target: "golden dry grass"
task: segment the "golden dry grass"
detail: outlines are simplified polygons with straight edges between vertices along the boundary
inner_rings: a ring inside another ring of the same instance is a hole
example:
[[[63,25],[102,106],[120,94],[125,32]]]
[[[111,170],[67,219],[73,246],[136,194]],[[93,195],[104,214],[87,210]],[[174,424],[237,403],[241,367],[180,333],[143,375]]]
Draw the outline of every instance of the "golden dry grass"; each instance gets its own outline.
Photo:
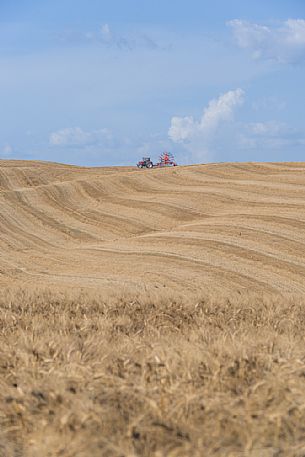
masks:
[[[126,168],[89,169],[49,163],[0,161],[0,457],[88,456],[125,457],[243,456],[250,457],[303,457],[305,453],[305,309],[304,304],[305,274],[305,164],[225,164],[142,171]]]
[[[0,421],[2,433],[2,457],[25,456],[105,456],[110,457],[133,456],[305,456],[305,352],[304,348],[305,310],[303,301],[255,295],[208,296],[194,301],[181,296],[141,295],[126,294],[122,297],[79,294],[62,294],[46,291],[8,290],[1,293],[0,375],[1,379],[0,404]]]

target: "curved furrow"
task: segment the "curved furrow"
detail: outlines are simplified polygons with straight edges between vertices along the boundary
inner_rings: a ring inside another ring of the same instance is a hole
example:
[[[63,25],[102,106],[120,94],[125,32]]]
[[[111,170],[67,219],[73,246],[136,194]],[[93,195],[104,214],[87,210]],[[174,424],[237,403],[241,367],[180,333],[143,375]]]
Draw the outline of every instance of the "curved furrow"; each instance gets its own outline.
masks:
[[[277,289],[282,291],[297,292],[305,292],[305,285],[299,285],[299,282],[284,281],[283,276],[274,271],[272,283],[264,274],[254,274],[253,269],[245,267],[239,268],[238,264],[233,262],[228,262],[220,256],[197,257],[190,255],[179,254],[165,250],[160,251],[151,249],[147,250],[142,247],[141,252],[139,250],[125,249],[119,247],[118,249],[102,248],[87,248],[86,251],[94,250],[97,252],[111,254],[111,257],[115,256],[120,257],[138,259],[132,261],[134,272],[136,272],[135,263],[141,263],[141,271],[145,265],[152,265],[152,258],[160,271],[162,265],[166,264],[168,272],[173,266],[176,271],[180,267],[189,272],[190,278],[184,277],[184,285],[186,288],[190,279],[199,278],[203,286],[206,281],[205,275],[208,274],[215,282],[220,280],[226,283],[230,283],[241,288],[251,288],[266,291],[274,291]],[[223,285],[219,283],[220,289]],[[119,263],[117,258],[114,260]]]
[[[241,269],[244,267],[244,263],[250,263],[253,268],[265,268],[270,272],[275,271],[279,271],[284,275],[288,274],[298,276],[302,279],[305,275],[305,262],[290,258],[277,252],[268,252],[255,246],[251,246],[244,244],[234,242],[231,240],[214,239],[210,237],[204,238],[189,237],[185,234],[183,237],[171,234],[164,233],[157,236],[150,236],[148,242],[152,246],[165,244],[168,249],[172,248],[173,253],[178,245],[180,252],[190,253],[194,256],[199,259],[208,254],[218,253],[220,257],[227,257],[231,259],[236,259],[240,261]],[[283,260],[285,256],[287,260]]]
[[[116,235],[123,226],[125,231],[132,234],[146,232],[149,228],[139,220],[134,220],[133,218],[125,216],[119,212],[115,212],[107,211],[105,204],[95,208],[91,208],[88,199],[83,198],[80,191],[81,185],[69,182],[69,186],[65,185],[65,187],[57,185],[44,190],[44,199],[47,209],[50,214],[56,214],[70,227],[77,226],[83,230],[83,232],[88,234],[88,237],[103,239],[104,235],[111,236],[111,234]]]
[[[205,242],[213,241],[232,245],[242,249],[249,250],[249,253],[257,252],[255,253],[269,256],[275,259],[283,260],[296,265],[305,266],[303,251],[305,253],[305,243],[296,242],[284,237],[274,236],[262,231],[256,230],[247,230],[236,227],[231,232],[224,227],[222,230],[211,229],[204,232],[182,232],[160,233],[159,237],[163,240],[172,238],[174,243],[181,241],[185,247],[189,243],[194,245],[203,246]],[[149,238],[148,242],[154,242],[155,238],[155,234],[145,235]]]
[[[5,195],[6,204],[14,213],[18,212],[20,215],[18,225],[22,227],[30,233],[34,233],[38,234],[38,237],[44,240],[52,240],[53,244],[59,241],[66,241],[76,237],[83,238],[83,235],[81,231],[78,227],[72,227],[68,225],[56,218],[56,215],[48,214],[47,205],[36,204],[28,199],[26,192],[14,191]],[[95,238],[89,235],[87,235],[90,240],[94,240]]]
[[[84,194],[85,202],[93,204],[94,208],[99,208],[103,207],[113,214],[119,214],[127,219],[142,230],[136,230],[137,233],[146,232],[150,230],[155,230],[156,220],[160,228],[170,225],[175,221],[190,221],[200,214],[195,208],[187,207],[181,207],[176,201],[172,203],[160,200],[162,199],[153,200],[150,194],[146,194],[141,192],[137,194],[133,194],[126,192],[117,194],[113,192],[105,192],[105,184],[101,189],[96,181],[90,184],[82,181],[80,191]]]
[[[120,283],[156,285],[162,287],[164,276],[169,287],[200,290],[209,287],[235,289],[239,287],[268,291],[305,293],[305,264],[303,257],[305,242],[305,164],[215,164],[181,167],[168,169],[139,170],[131,168],[87,168],[37,162],[0,161],[0,266],[1,282],[17,280],[31,281],[36,278],[47,283],[81,284],[91,286]]]
[[[236,244],[242,244],[248,242],[254,243],[265,250],[275,250],[289,254],[292,253],[297,257],[303,258],[303,249],[305,252],[305,243],[304,236],[296,236],[294,231],[285,232],[280,230],[276,230],[276,227],[271,227],[258,223],[251,226],[245,221],[230,221],[225,224],[223,220],[219,221],[213,219],[212,222],[209,218],[206,223],[184,224],[176,229],[176,233],[182,233],[190,234],[195,238],[199,238],[213,235],[222,238],[228,238],[236,240]]]
[[[4,249],[8,250],[12,250],[25,249],[37,247],[46,247],[50,248],[53,244],[48,240],[43,239],[35,234],[29,232],[26,228],[21,226],[19,221],[13,217],[0,214],[0,227],[2,247],[1,249],[3,254]]]

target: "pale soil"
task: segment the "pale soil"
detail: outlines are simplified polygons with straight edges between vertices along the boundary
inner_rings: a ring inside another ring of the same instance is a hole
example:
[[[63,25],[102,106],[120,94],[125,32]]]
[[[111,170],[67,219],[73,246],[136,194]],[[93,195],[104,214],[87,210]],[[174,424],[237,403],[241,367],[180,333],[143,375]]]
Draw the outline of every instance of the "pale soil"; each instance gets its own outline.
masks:
[[[132,168],[82,168],[50,163],[1,160],[0,165],[0,457],[85,457],[192,456],[305,457],[305,255],[305,163],[248,163],[199,165],[160,170],[139,170]]]

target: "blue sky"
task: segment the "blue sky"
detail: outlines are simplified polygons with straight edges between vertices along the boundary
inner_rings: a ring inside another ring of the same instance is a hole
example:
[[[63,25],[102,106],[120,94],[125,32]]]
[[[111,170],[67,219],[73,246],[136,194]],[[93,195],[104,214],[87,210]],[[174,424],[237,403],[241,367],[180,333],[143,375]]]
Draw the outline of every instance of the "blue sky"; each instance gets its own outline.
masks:
[[[155,159],[165,149],[172,151],[180,163],[196,163],[226,161],[258,161],[305,160],[305,2],[301,0],[216,0],[212,1],[198,0],[89,0],[0,0],[0,158],[48,160],[85,165],[132,165],[145,154]]]

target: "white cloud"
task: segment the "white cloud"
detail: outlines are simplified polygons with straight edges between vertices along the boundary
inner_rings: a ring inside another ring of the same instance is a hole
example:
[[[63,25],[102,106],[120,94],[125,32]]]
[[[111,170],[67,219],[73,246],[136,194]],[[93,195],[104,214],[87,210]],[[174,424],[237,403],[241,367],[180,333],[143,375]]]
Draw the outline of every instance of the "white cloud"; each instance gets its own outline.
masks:
[[[170,139],[175,142],[180,142],[189,141],[197,137],[201,138],[203,141],[209,138],[216,130],[221,123],[232,119],[236,107],[242,105],[244,98],[244,92],[241,88],[236,90],[227,92],[216,99],[211,100],[208,105],[204,110],[202,117],[197,122],[192,116],[186,117],[172,117],[171,124],[168,133]]]
[[[130,38],[127,38],[123,36],[117,34],[113,32],[108,24],[105,24],[101,27],[100,32],[97,36],[100,42],[109,46],[113,46],[118,48],[121,49],[125,49],[129,50],[133,49],[136,45],[136,42]]]
[[[5,143],[1,148],[0,146],[0,157],[5,158],[12,158],[16,151],[15,150],[13,146],[9,143]]]
[[[194,121],[193,117],[173,117],[171,120],[171,125],[168,132],[169,137],[172,141],[177,142],[181,142],[188,139],[193,136],[196,130],[200,125]]]
[[[247,128],[249,132],[255,135],[260,136],[276,136],[283,133],[283,132],[287,132],[287,128],[286,124],[277,122],[275,121],[270,121],[266,122],[261,122],[251,123],[247,125]]]
[[[84,130],[79,127],[73,127],[69,128],[65,128],[51,133],[49,139],[50,144],[54,146],[66,146],[83,147],[96,144],[103,142],[109,142],[112,138],[111,132],[107,129],[94,130],[89,132]]]
[[[233,119],[235,110],[244,103],[245,92],[240,88],[228,92],[219,96],[219,98],[211,100],[208,105],[204,110],[202,116],[197,120],[191,116],[181,117],[174,116],[171,120],[171,125],[168,131],[169,138],[175,143],[179,143],[189,161],[199,161],[205,158],[213,156],[217,149],[222,148],[224,143],[233,141],[231,137],[235,135],[234,128],[234,124],[230,123]],[[220,125],[222,125],[221,135],[217,135]]]
[[[305,144],[305,132],[291,127],[285,123],[274,121],[269,121],[267,122],[259,122],[241,125],[240,128],[240,132],[238,142],[238,146],[242,149],[259,149],[257,150],[268,149],[279,150],[281,149],[302,146]]]
[[[279,97],[273,96],[267,96],[256,100],[252,102],[252,107],[254,111],[283,111],[286,107],[287,105],[285,101]]]
[[[166,49],[165,47],[161,46],[150,36],[145,33],[139,32],[131,33],[129,32],[125,34],[118,33],[111,28],[109,24],[105,23],[99,28],[101,29],[95,31],[79,32],[75,30],[67,30],[59,35],[58,36],[61,41],[78,44],[80,43],[95,44],[103,45],[110,48],[116,48],[120,50],[131,51],[140,48],[151,49],[149,50],[158,49]]]
[[[250,50],[254,59],[264,59],[276,61],[280,63],[295,63],[305,61],[305,20],[301,19],[289,19],[275,27],[257,24],[242,20],[237,19],[227,22],[231,28],[235,39],[239,47]]]
[[[108,24],[104,24],[101,28],[101,32],[104,39],[108,40],[112,38],[112,36],[109,25]]]
[[[112,30],[108,23],[101,26],[100,33],[95,37],[101,42],[109,46],[116,47],[120,49],[131,50],[140,47],[148,49],[164,49],[151,37],[144,33],[137,33],[133,35],[129,34],[125,36],[118,34]]]
[[[67,128],[59,130],[50,134],[50,144],[58,146],[64,146],[85,145],[89,143],[87,142],[91,142],[91,137],[90,133],[84,131],[78,127],[72,128]]]
[[[13,148],[10,144],[6,143],[3,147],[2,149],[2,153],[1,155],[5,156],[3,157],[10,156],[13,152]]]

